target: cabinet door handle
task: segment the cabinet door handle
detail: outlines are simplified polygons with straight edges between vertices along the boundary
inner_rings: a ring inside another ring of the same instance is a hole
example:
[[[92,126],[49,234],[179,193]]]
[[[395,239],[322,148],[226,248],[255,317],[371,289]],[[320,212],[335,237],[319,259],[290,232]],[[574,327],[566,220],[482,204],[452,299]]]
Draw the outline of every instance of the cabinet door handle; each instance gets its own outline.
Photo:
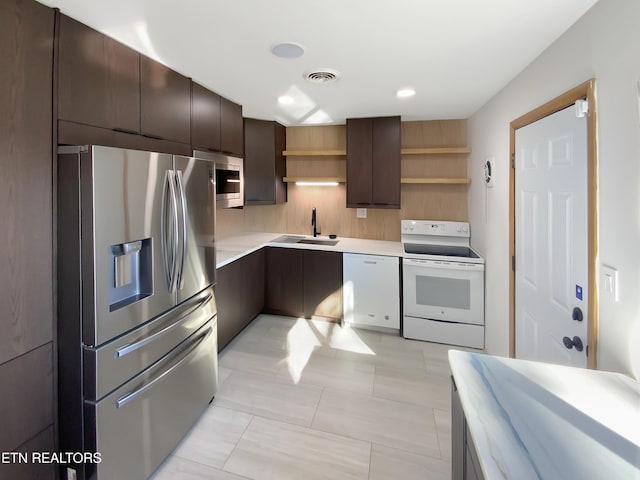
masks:
[[[117,132],[129,134],[133,134],[137,135],[140,133],[138,131],[123,128],[117,127],[115,128],[112,129],[112,130]]]
[[[151,134],[143,133],[142,136],[153,139],[158,140],[164,140],[164,138],[162,137]]]

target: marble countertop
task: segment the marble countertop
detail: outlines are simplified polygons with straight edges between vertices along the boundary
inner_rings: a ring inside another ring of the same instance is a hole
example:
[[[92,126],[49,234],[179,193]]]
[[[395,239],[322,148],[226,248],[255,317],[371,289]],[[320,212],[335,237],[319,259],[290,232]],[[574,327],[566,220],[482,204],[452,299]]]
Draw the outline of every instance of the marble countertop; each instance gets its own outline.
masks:
[[[218,269],[225,265],[265,246],[270,246],[330,251],[402,257],[402,252],[401,242],[360,239],[345,237],[337,237],[338,242],[335,246],[291,243],[282,243],[274,242],[277,238],[287,234],[279,233],[264,233],[247,233],[226,238],[217,241],[216,260]],[[318,239],[327,240],[327,236],[322,236]]]
[[[622,374],[574,368],[507,358],[450,350],[449,362],[485,479],[622,479],[640,479],[640,383]]]

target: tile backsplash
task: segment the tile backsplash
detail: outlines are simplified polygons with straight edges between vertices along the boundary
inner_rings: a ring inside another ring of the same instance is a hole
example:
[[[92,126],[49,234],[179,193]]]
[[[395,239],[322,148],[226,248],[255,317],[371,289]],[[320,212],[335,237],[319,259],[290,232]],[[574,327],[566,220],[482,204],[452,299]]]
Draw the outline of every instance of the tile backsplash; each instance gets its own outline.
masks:
[[[336,234],[340,237],[348,237],[396,241],[400,239],[400,219],[423,219],[467,221],[467,185],[402,185],[401,209],[367,209],[367,219],[356,218],[356,208],[346,208],[346,187],[343,183],[336,187],[304,187],[290,184],[288,188],[288,202],[284,204],[260,206],[247,206],[242,209],[226,209],[217,211],[217,234],[220,239],[246,232],[270,232],[308,235],[312,233],[311,220],[311,208],[316,207],[318,226],[322,235]]]

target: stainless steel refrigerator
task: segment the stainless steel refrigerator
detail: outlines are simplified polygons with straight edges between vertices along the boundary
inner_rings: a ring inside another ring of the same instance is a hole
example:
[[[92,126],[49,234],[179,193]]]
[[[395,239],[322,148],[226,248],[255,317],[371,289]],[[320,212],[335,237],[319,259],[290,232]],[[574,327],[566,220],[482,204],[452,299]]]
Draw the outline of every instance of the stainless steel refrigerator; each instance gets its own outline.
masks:
[[[61,467],[61,478],[143,479],[149,476],[181,440],[213,398],[217,388],[217,312],[213,288],[215,276],[215,166],[209,160],[99,146],[63,146],[58,152],[57,250],[59,444],[61,452],[96,454]]]

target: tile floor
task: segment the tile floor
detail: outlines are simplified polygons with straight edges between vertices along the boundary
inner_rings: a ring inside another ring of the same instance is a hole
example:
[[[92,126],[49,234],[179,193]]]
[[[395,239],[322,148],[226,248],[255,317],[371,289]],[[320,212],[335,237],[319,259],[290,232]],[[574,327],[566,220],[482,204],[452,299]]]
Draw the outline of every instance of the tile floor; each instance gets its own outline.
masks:
[[[448,346],[407,340],[397,336],[341,326],[331,323],[262,314],[220,354],[220,387],[214,401],[188,435],[152,478],[158,480],[217,479],[227,480],[345,479],[450,479],[450,389],[447,356]]]

